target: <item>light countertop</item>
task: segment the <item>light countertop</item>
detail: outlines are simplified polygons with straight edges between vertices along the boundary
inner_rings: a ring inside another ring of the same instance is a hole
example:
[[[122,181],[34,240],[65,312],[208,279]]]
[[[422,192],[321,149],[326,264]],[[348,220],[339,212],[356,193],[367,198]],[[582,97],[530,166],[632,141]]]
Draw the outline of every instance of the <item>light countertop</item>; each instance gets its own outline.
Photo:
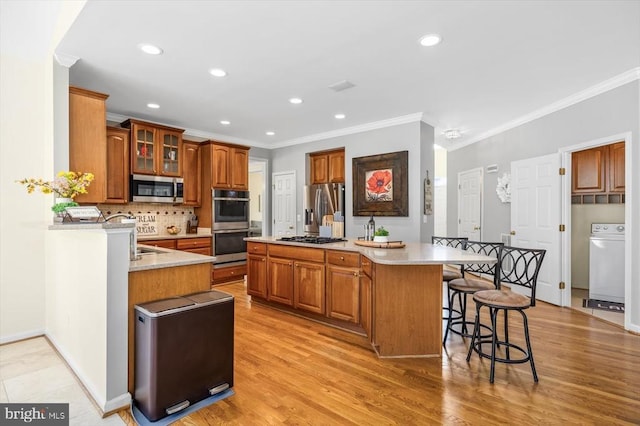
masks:
[[[145,253],[141,255],[139,260],[130,261],[129,272],[133,272],[154,269],[165,268],[215,262],[216,258],[211,256],[207,256],[183,251],[167,249],[155,247],[140,245],[156,251],[153,253]]]
[[[307,247],[321,249],[353,251],[361,253],[375,263],[391,265],[449,264],[492,263],[496,263],[497,259],[487,256],[457,249],[425,243],[406,243],[406,247],[388,249],[363,247],[355,244],[353,239],[341,242],[321,244],[304,243],[288,241],[277,241],[278,237],[266,236],[264,237],[253,237],[245,238],[246,241],[251,242]]]

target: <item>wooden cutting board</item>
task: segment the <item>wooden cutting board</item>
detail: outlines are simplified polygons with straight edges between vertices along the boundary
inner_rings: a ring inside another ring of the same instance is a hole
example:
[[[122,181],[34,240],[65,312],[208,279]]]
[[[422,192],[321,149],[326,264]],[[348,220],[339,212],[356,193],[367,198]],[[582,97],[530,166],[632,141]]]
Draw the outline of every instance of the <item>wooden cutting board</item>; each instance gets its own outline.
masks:
[[[362,240],[355,240],[354,244],[367,247],[376,248],[383,248],[387,249],[398,248],[402,248],[406,245],[401,241],[378,242]]]

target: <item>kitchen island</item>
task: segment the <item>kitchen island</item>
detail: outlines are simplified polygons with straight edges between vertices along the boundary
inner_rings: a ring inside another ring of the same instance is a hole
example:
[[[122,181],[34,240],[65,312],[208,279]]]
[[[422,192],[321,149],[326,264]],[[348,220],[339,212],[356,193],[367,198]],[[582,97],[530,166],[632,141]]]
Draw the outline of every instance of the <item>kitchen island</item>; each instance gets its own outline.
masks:
[[[313,244],[289,241],[280,241],[275,237],[246,237],[248,256],[247,290],[253,301],[365,335],[379,357],[418,357],[441,356],[442,340],[442,272],[444,264],[495,263],[493,258],[452,248],[420,243],[407,243],[405,247],[389,249],[363,247],[350,240],[325,244]]]

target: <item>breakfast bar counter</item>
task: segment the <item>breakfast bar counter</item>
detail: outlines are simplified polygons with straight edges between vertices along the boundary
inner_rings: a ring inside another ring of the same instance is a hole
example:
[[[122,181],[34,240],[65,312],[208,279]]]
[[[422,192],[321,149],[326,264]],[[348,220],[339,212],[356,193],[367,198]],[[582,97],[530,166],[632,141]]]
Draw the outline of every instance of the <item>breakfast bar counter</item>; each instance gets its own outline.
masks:
[[[408,243],[402,248],[372,248],[355,245],[355,239],[321,244],[279,240],[275,237],[247,237],[248,264],[247,291],[255,302],[311,318],[318,321],[366,335],[378,357],[418,357],[441,356],[442,344],[442,272],[444,264],[495,263],[493,258],[447,247],[421,243]]]

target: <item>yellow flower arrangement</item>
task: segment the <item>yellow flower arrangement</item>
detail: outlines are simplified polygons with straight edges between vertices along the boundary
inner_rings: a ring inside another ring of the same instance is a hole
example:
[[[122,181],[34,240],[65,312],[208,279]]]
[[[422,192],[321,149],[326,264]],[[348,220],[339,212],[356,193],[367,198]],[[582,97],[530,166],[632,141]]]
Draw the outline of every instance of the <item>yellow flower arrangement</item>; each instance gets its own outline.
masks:
[[[78,195],[87,193],[87,188],[94,179],[93,173],[86,173],[70,171],[60,171],[53,181],[44,181],[43,179],[25,178],[16,182],[26,185],[28,193],[33,193],[37,187],[42,193],[47,194],[53,193],[62,198],[74,198]]]

